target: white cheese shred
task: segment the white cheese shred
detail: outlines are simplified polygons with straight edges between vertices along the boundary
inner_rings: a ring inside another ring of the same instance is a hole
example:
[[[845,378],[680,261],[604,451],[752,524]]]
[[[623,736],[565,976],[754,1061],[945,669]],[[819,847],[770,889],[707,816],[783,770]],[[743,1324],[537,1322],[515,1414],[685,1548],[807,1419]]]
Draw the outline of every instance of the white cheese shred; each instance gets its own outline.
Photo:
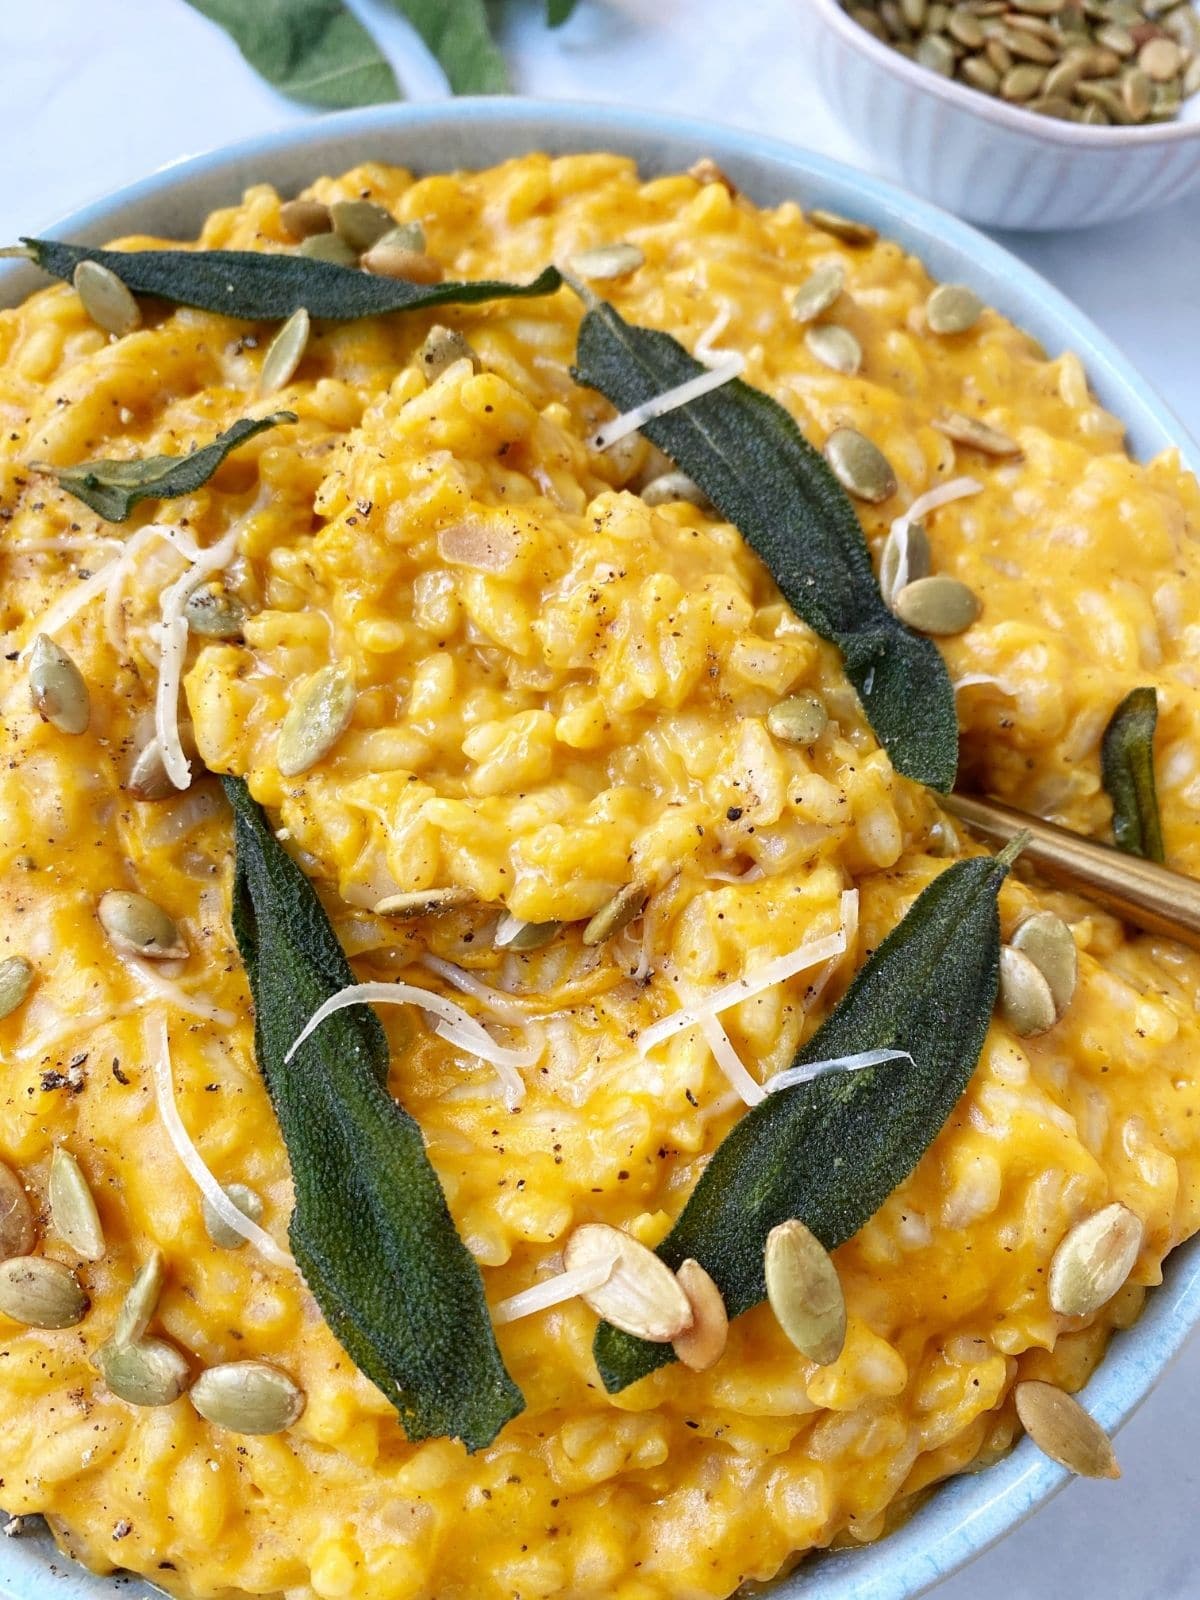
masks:
[[[560,1272],[491,1306],[491,1317],[494,1325],[502,1325],[516,1321],[600,1288],[610,1279],[618,1258],[618,1253],[615,1249],[608,1258],[601,1258],[576,1268]]]
[[[946,504],[980,493],[984,487],[979,481],[969,477],[960,477],[939,485],[919,496],[900,516],[892,521],[890,534],[902,548],[892,592],[893,596],[909,582],[909,535],[911,526]]]
[[[589,448],[602,452],[648,423],[681,407],[737,378],[745,367],[744,358],[737,352],[722,357],[720,364],[658,395],[602,425],[589,440]]]
[[[528,1026],[528,1019],[518,1004],[509,996],[485,984],[463,968],[431,953],[426,953],[419,958],[421,964],[461,992],[469,995],[490,1011],[497,1020],[513,1026]]]
[[[369,982],[347,986],[328,998],[312,1015],[287,1052],[284,1063],[290,1062],[299,1048],[329,1015],[357,1004],[405,1004],[414,1006],[437,1019],[435,1031],[447,1041],[487,1062],[496,1069],[510,1110],[522,1102],[526,1086],[519,1076],[519,1069],[532,1065],[541,1053],[540,1045],[516,1051],[499,1045],[476,1018],[448,998],[403,982]]]
[[[267,1232],[242,1213],[229,1198],[205,1163],[183,1124],[176,1101],[167,1022],[163,1015],[147,1017],[146,1031],[148,1052],[151,1059],[158,1112],[171,1143],[184,1167],[214,1211],[228,1227],[247,1240],[264,1258],[285,1269],[296,1271],[295,1261]]]
[[[854,1072],[902,1058],[912,1063],[913,1058],[909,1052],[896,1049],[884,1048],[864,1051],[800,1065],[782,1070],[768,1079],[765,1085],[766,1093],[773,1093],[807,1082],[833,1072]]]
[[[121,607],[127,580],[134,571],[136,561],[146,546],[156,539],[161,539],[175,550],[186,564],[198,557],[198,549],[191,537],[181,529],[165,524],[152,523],[138,530],[125,542],[117,559],[108,570],[109,576],[105,594],[104,625],[109,644],[118,653],[124,652],[125,644],[121,622]]]
[[[735,1091],[747,1106],[756,1106],[766,1097],[766,1091],[752,1076],[738,1055],[721,1023],[712,1014],[704,1014],[699,1023],[700,1030],[718,1065]]]

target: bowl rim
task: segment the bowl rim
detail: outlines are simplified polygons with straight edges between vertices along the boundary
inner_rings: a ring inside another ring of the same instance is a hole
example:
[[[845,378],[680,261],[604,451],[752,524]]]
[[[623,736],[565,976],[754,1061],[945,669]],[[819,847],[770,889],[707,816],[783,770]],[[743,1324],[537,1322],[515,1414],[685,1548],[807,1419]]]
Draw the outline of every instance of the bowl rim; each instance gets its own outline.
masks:
[[[466,131],[475,154],[461,165],[487,166],[520,149],[616,150],[647,166],[707,153],[753,188],[756,172],[764,185],[786,180],[788,193],[863,216],[921,258],[940,277],[943,265],[986,289],[993,305],[1046,342],[1082,355],[1095,394],[1125,422],[1135,454],[1175,447],[1189,470],[1200,475],[1200,452],[1180,422],[1120,352],[1070,301],[1026,264],[974,228],[884,180],[785,141],[706,120],[621,106],[511,98],[403,103],[337,113],[244,139],[168,165],[46,226],[43,233],[105,238],[123,212],[166,206],[189,184],[199,188],[198,214],[235,200],[249,169],[268,182],[301,157],[314,177],[327,161],[369,157],[406,163],[405,147],[372,151],[371,140],[409,133],[452,140]],[[914,1600],[1004,1536],[1069,1482],[1071,1477],[1023,1438],[1006,1457],[982,1473],[945,1479],[904,1524],[879,1542],[848,1550],[817,1552],[771,1586],[772,1600]],[[1111,1433],[1127,1419],[1160,1379],[1200,1322],[1200,1234],[1171,1252],[1164,1279],[1131,1329],[1116,1335],[1083,1393],[1092,1415]],[[0,1594],[12,1600],[41,1600],[47,1560],[63,1558],[38,1541],[0,1540]],[[0,261],[0,305],[12,305],[47,280],[26,262]],[[102,1593],[137,1593],[91,1573],[65,1574],[59,1567],[63,1600],[93,1600]],[[419,156],[416,168],[446,170]],[[220,185],[225,199],[204,193]]]
[[[1176,144],[1200,137],[1200,119],[1117,127],[1066,122],[1028,110],[942,76],[908,58],[876,38],[850,16],[837,0],[808,0],[823,20],[847,45],[872,62],[880,70],[887,71],[918,90],[1012,132],[1034,137],[1045,143],[1092,150]]]

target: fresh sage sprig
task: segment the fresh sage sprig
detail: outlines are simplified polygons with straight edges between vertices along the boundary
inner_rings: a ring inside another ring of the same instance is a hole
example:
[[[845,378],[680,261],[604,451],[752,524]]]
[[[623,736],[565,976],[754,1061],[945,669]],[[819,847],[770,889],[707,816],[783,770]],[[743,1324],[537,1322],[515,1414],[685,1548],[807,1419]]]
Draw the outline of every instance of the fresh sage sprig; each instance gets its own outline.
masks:
[[[1157,696],[1154,687],[1139,687],[1131,691],[1115,709],[1102,738],[1102,774],[1104,787],[1113,804],[1113,833],[1117,847],[1129,853],[1163,863],[1165,858],[1156,788],[1153,747],[1157,721]]]
[[[394,1405],[410,1439],[457,1436],[472,1450],[485,1447],[524,1404],[497,1350],[478,1268],[459,1237],[417,1125],[387,1092],[388,1048],[382,1025],[366,1005],[333,1014],[285,1063],[286,1054],[318,1006],[355,979],[312,885],[284,851],[242,779],[222,779],[235,816],[233,927],[254,1000],[256,1053],[287,1147],[296,1194],[289,1235],[296,1260],[330,1328],[357,1366]]]
[[[802,1221],[829,1251],[853,1236],[915,1167],[944,1124],[975,1070],[996,998],[1000,949],[997,895],[1025,836],[1013,840],[998,856],[959,861],[932,881],[855,977],[846,995],[795,1058],[799,1065],[879,1048],[906,1051],[912,1058],[854,1072],[831,1073],[771,1094],[740,1121],[718,1147],[674,1227],[657,1249],[672,1270],[693,1257],[713,1276],[732,1318],[765,1298],[763,1249],[771,1229],[792,1218]],[[596,1334],[595,1355],[605,1386],[615,1392],[673,1359],[671,1347],[647,1343],[603,1323]]]
[[[936,645],[906,628],[885,605],[872,570],[869,552],[852,505],[820,454],[807,442],[788,413],[767,395],[738,379],[643,426],[642,431],[690,476],[765,562],[787,601],[818,634],[837,645],[872,726],[900,773],[945,792],[952,788],[957,764],[958,737],[953,688]],[[578,338],[575,375],[625,412],[706,371],[671,335],[627,324],[611,305],[597,301],[586,312]]]
[[[292,99],[329,110],[396,100],[400,93],[395,74],[368,31],[341,0],[191,0],[191,6],[229,34],[245,59],[270,85]]]
[[[209,480],[230,453],[249,438],[278,425],[298,421],[295,413],[282,411],[261,419],[240,419],[211,443],[182,456],[162,455],[120,460],[99,459],[64,467],[35,462],[36,469],[53,475],[61,487],[108,521],[116,523],[126,521],[135,506],[143,500],[173,498],[194,492]]]
[[[283,252],[162,250],[123,252],[26,237],[21,242],[35,263],[54,277],[70,281],[79,262],[93,260],[112,270],[132,292],[249,321],[283,320],[304,307],[312,318],[349,320],[392,312],[554,293],[563,281],[557,269],[549,266],[530,283],[520,285],[491,280],[422,284],[382,276],[308,257]]]

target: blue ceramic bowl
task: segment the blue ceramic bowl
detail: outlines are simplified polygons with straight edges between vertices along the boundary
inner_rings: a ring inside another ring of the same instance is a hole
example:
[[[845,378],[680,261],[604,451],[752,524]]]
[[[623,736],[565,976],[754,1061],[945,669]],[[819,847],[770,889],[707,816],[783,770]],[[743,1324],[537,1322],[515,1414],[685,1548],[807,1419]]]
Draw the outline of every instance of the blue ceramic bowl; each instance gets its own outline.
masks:
[[[685,169],[700,155],[711,156],[756,203],[774,204],[790,198],[864,219],[920,257],[937,279],[965,282],[1054,353],[1070,348],[1082,358],[1101,404],[1125,421],[1131,453],[1143,459],[1176,445],[1190,469],[1200,475],[1200,453],[1177,420],[1117,350],[1071,303],[1021,262],[968,226],[896,188],[800,148],[710,123],[625,109],[508,99],[391,106],[335,115],[174,165],[43,230],[50,236],[95,243],[135,231],[191,237],[209,210],[235,201],[245,186],[264,180],[291,194],[319,174],[339,172],[366,158],[394,161],[422,172],[481,166],[536,149],[558,153],[602,149],[634,156],[646,173]],[[771,1589],[772,1600],[912,1600],[1000,1538],[1062,1487],[1068,1476],[1025,1440],[1003,1462],[978,1475],[960,1477],[939,1488],[900,1530],[871,1547],[816,1556]],[[1089,1411],[1110,1431],[1119,1427],[1160,1378],[1200,1319],[1200,1242],[1200,1237],[1174,1253],[1137,1326],[1118,1336],[1083,1397]],[[0,1600],[108,1600],[139,1600],[159,1593],[146,1584],[91,1576],[65,1562],[45,1536],[0,1541]],[[0,266],[0,305],[15,303],[46,280],[26,264]]]

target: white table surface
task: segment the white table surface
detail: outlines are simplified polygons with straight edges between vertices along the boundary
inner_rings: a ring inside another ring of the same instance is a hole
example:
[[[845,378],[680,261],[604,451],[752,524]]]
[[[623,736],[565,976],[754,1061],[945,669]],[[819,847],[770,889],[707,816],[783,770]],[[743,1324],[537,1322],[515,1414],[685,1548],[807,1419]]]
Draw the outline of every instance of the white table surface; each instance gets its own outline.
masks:
[[[4,0],[0,47],[0,173],[0,241],[7,240],[178,157],[298,120],[307,114],[260,83],[221,33],[179,0]],[[503,9],[504,38],[517,90],[543,96],[628,102],[716,118],[777,135],[863,166],[870,160],[821,102],[807,58],[810,25],[801,0],[584,0],[572,22],[554,34],[543,29],[541,0],[511,0]],[[1195,1600],[1200,1594],[1200,1557],[1194,1539],[1200,1457],[1192,1442],[1200,1409],[1200,1342],[1195,1342],[1119,1439],[1125,1477],[1119,1485],[1076,1483],[997,1548],[937,1589],[938,1600],[1043,1600],[1058,1595],[1096,1600]],[[1193,431],[1200,429],[1200,206],[1195,198],[1172,208],[1086,233],[1008,236],[1003,241],[1075,299],[1134,360]],[[350,0],[388,52],[411,99],[441,98],[446,88],[437,67],[383,0]]]

